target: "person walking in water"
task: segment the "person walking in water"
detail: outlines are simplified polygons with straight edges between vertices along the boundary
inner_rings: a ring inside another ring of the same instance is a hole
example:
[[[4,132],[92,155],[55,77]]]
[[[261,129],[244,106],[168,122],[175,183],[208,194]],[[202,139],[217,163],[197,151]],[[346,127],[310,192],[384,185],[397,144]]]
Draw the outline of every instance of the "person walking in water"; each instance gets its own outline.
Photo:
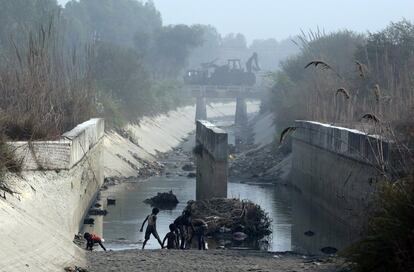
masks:
[[[159,209],[157,208],[153,208],[152,211],[152,213],[146,217],[146,218],[142,224],[140,231],[141,232],[143,232],[143,229],[146,222],[148,222],[147,225],[147,227],[145,233],[145,239],[142,246],[142,249],[144,249],[147,242],[150,238],[151,233],[158,241],[162,249],[163,246],[156,229],[156,225],[157,215],[159,213]]]

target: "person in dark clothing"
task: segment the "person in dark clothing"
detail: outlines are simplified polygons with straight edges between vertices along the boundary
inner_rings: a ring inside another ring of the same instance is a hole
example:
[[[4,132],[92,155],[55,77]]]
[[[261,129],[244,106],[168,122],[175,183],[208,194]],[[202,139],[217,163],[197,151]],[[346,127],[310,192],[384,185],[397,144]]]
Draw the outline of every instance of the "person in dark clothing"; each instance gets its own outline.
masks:
[[[162,247],[164,248],[165,241],[167,240],[167,249],[178,249],[177,236],[175,232],[176,231],[176,227],[174,224],[170,224],[169,227],[170,231],[165,237],[162,243]]]
[[[91,250],[92,252],[94,244],[99,244],[104,251],[106,251],[106,249],[103,245],[104,240],[98,236],[94,234],[91,234],[87,232],[84,235],[84,237],[87,242],[86,246],[86,250]]]
[[[151,233],[158,241],[162,249],[162,243],[157,232],[156,227],[157,214],[159,213],[159,209],[157,208],[153,208],[152,211],[152,213],[146,217],[146,218],[142,224],[140,231],[141,232],[143,232],[143,229],[146,222],[148,222],[145,234],[145,239],[142,246],[142,249],[144,249],[147,242],[150,238]]]
[[[180,239],[182,243],[177,243],[180,245],[180,249],[182,249],[187,248],[185,247],[191,244],[190,242],[186,244],[186,240],[188,240],[190,236],[190,234],[189,236],[190,230],[194,231],[194,228],[191,221],[191,215],[190,211],[186,210],[184,210],[183,214],[175,219],[174,224],[176,227],[176,234],[179,242]]]
[[[194,231],[192,237],[193,238],[194,233],[197,237],[198,244],[198,248],[199,250],[203,249],[204,250],[206,249],[205,240],[205,235],[208,227],[206,222],[200,219],[194,219],[192,223],[194,227]]]

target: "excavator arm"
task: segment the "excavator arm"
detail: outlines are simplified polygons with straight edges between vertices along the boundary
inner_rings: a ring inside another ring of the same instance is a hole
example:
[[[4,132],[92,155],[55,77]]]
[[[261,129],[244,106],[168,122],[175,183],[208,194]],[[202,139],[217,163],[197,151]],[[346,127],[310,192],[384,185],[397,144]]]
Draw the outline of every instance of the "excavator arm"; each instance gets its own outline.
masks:
[[[255,51],[251,57],[250,57],[246,63],[246,69],[248,73],[252,73],[254,71],[259,71],[261,70],[259,65],[258,62],[258,55]]]

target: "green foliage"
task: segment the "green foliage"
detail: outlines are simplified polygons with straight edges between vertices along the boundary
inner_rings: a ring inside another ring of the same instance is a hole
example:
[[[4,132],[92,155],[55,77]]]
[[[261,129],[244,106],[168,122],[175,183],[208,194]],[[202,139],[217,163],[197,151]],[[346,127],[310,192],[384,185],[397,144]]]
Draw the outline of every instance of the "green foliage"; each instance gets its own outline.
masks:
[[[397,272],[414,271],[414,180],[412,176],[408,178],[394,183],[386,182],[379,191],[376,204],[377,210],[371,217],[365,238],[353,245],[344,252],[344,256],[356,265],[356,271],[366,272],[382,272],[393,271]]]

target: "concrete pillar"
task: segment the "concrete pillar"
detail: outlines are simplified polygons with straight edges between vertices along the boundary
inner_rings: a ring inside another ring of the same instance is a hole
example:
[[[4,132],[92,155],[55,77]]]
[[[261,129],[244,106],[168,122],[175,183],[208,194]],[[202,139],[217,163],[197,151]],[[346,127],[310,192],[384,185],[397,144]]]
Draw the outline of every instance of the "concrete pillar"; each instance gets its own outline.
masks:
[[[194,150],[196,158],[197,171],[196,184],[196,200],[199,200],[215,198],[227,198],[228,157],[228,136],[225,131],[204,120],[198,120],[196,123],[196,146]]]
[[[247,106],[245,98],[239,96],[237,99],[236,107],[235,122],[236,126],[242,126],[246,125],[248,120],[247,113]]]
[[[207,119],[206,101],[205,97],[201,96],[197,96],[196,109],[196,118],[195,116],[196,121],[199,120],[203,120]]]

